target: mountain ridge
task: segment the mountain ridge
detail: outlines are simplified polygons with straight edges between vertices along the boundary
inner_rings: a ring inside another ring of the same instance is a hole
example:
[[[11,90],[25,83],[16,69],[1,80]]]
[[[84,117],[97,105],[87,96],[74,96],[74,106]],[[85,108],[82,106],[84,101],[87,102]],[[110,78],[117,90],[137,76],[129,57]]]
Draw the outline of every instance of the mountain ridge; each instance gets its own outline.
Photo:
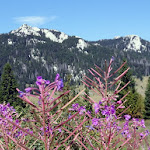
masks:
[[[108,62],[112,55],[115,57],[115,61],[114,68],[118,67],[122,62],[123,58],[126,58],[133,71],[134,75],[140,77],[143,75],[150,75],[150,42],[147,41],[135,35],[132,35],[124,37],[119,37],[112,39],[107,39],[95,41],[87,41],[79,37],[75,36],[71,36],[57,30],[42,29],[35,27],[31,27],[27,25],[23,25],[15,30],[13,30],[8,33],[0,35],[0,59],[4,61],[0,61],[0,69],[2,70],[3,65],[8,62],[12,65],[14,72],[20,83],[24,85],[33,83],[37,75],[43,75],[44,78],[49,79],[53,79],[56,73],[59,72],[65,81],[67,74],[72,74],[72,82],[79,82],[83,75],[88,73],[88,69],[92,67],[96,64],[102,67],[106,59]]]

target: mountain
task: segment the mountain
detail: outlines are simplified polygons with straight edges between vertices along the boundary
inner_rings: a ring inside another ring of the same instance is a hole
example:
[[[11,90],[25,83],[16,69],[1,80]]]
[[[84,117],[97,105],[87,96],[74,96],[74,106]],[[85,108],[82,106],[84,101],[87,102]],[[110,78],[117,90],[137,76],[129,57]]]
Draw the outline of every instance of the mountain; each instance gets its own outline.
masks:
[[[139,37],[134,35],[122,37],[117,37],[113,39],[107,40],[91,41],[87,41],[79,37],[75,36],[70,36],[62,32],[56,30],[42,29],[36,27],[32,27],[25,24],[17,29],[5,34],[0,34],[0,69],[2,70],[3,65],[7,62],[11,64],[15,74],[19,81],[20,85],[22,85],[21,89],[27,84],[32,84],[36,80],[36,76],[41,75],[44,77],[42,78],[53,80],[56,73],[60,73],[65,80],[67,74],[72,74],[72,82],[80,83],[79,82],[83,75],[88,73],[88,69],[92,67],[96,64],[100,66],[103,66],[106,58],[107,62],[113,55],[115,57],[115,61],[114,68],[118,67],[122,63],[123,58],[127,58],[130,67],[132,68],[134,75],[140,77],[143,75],[150,75],[150,42],[147,41]]]
[[[127,35],[129,36],[121,37],[118,36],[113,39],[107,40],[102,40],[98,41],[99,44],[103,46],[107,46],[106,47],[119,49],[125,51],[134,51],[139,53],[146,52],[150,52],[150,42],[149,42],[145,40],[140,38],[139,36],[135,35]]]

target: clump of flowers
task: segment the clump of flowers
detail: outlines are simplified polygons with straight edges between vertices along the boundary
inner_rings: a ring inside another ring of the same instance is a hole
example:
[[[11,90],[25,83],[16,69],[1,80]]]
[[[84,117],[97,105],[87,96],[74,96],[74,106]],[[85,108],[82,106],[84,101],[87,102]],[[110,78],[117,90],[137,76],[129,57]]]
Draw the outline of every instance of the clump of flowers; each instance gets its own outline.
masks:
[[[127,108],[125,108],[124,103],[126,102],[125,98],[128,94],[128,93],[121,99],[119,101],[118,97],[118,93],[124,89],[129,83],[123,86],[125,87],[120,88],[120,83],[118,84],[119,80],[126,74],[129,69],[129,68],[120,75],[111,81],[110,82],[110,78],[116,74],[125,64],[126,62],[121,65],[122,66],[112,73],[111,74],[112,68],[112,64],[114,61],[114,57],[112,57],[108,65],[105,61],[106,70],[104,72],[99,66],[95,65],[96,69],[91,68],[89,71],[93,76],[94,80],[91,79],[86,76],[84,78],[82,82],[92,90],[98,95],[103,98],[98,102],[100,103],[95,102],[91,97],[87,95],[88,99],[84,97],[84,99],[88,100],[93,104],[93,108],[95,113],[95,115],[93,116],[89,114],[90,119],[92,123],[88,126],[86,134],[90,139],[90,144],[91,148],[98,149],[104,149],[108,150],[113,149],[120,149],[124,147],[128,149],[139,149],[139,148],[144,140],[148,147],[147,136],[149,134],[148,130],[145,129],[145,124],[143,119],[141,120],[134,118],[131,119],[131,116],[127,114],[123,116],[122,114],[127,110],[130,106]],[[117,109],[124,109],[121,113],[117,115],[116,112]],[[113,93],[111,88],[117,83],[117,86],[114,91]],[[111,89],[111,93],[109,92],[110,90]]]
[[[117,150],[125,148],[128,149],[138,149],[143,141],[149,146],[147,139],[149,132],[145,126],[144,119],[140,120],[136,118],[131,118],[129,114],[123,115],[129,107],[125,108],[124,103],[126,102],[125,98],[128,94],[128,93],[120,99],[118,99],[118,93],[124,89],[129,83],[120,88],[120,82],[115,89],[113,93],[112,87],[126,74],[129,68],[120,75],[111,81],[110,80],[125,64],[126,62],[121,65],[117,70],[112,73],[112,63],[115,61],[113,56],[107,66],[106,62],[106,70],[104,71],[95,64],[96,69],[91,68],[89,71],[93,76],[93,80],[85,76],[83,80],[83,83],[96,93],[101,98],[99,102],[95,102],[90,96],[85,93],[86,99],[82,94],[84,89],[63,106],[58,105],[62,102],[61,97],[69,93],[69,91],[63,93],[63,80],[61,79],[59,74],[56,75],[54,83],[42,78],[42,76],[38,76],[36,82],[36,87],[27,87],[24,92],[17,89],[19,93],[19,97],[30,106],[30,117],[22,118],[16,113],[15,109],[8,104],[0,104],[0,149],[20,149],[25,150],[36,149],[35,146],[37,144],[42,146],[41,149],[50,150],[66,149],[67,150],[76,147],[76,149],[83,148],[87,150],[91,149],[96,150],[104,149],[109,150],[113,149]],[[85,106],[81,106],[77,103],[72,104],[75,100],[80,95],[86,100],[90,102],[93,107],[94,112],[87,111]],[[73,105],[68,111],[64,110],[71,104]],[[119,114],[115,113],[119,109],[124,110]],[[29,97],[33,97],[35,102],[31,101]],[[62,92],[57,97],[56,93],[60,91]],[[111,88],[111,93],[109,92]]]
[[[3,139],[0,141],[0,145],[1,149],[25,149],[29,150],[30,149],[34,149],[34,145],[39,144],[46,150],[52,150],[57,149],[61,147],[66,148],[70,147],[70,143],[73,139],[69,139],[78,133],[74,132],[70,132],[66,129],[68,122],[74,118],[80,113],[82,114],[84,112],[84,108],[80,108],[80,112],[77,112],[71,116],[65,119],[66,118],[61,117],[65,108],[71,103],[75,100],[75,98],[79,96],[79,94],[74,98],[62,107],[58,107],[61,102],[61,97],[70,92],[68,91],[60,94],[56,97],[55,93],[61,91],[63,87],[63,80],[61,79],[59,74],[57,74],[54,82],[50,83],[50,81],[42,78],[42,76],[38,76],[36,82],[37,88],[30,87],[26,88],[24,92],[17,89],[19,93],[19,97],[25,102],[30,105],[30,116],[27,118],[19,118],[19,116],[13,108],[8,104],[0,104],[0,122],[1,126],[0,131],[1,131],[0,136]],[[31,101],[29,98],[33,97],[35,100],[35,102]],[[82,125],[76,128],[76,132]],[[64,138],[66,134],[69,136]]]
[[[0,147],[3,149],[10,149],[12,141],[14,142],[18,141],[16,148],[18,148],[19,142],[21,146],[23,144],[25,143],[21,142],[20,142],[27,134],[31,135],[33,134],[32,130],[28,127],[24,127],[24,128],[21,127],[22,121],[18,119],[19,116],[15,109],[8,103],[9,104],[0,104],[0,134],[0,138],[3,138],[3,145],[1,140]]]

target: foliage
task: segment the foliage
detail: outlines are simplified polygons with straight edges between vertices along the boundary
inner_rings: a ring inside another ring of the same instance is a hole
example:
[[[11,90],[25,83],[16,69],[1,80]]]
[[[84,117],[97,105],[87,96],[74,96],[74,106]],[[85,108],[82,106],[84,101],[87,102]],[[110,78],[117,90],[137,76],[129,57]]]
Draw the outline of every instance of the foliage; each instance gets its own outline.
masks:
[[[71,82],[71,75],[70,74],[66,76],[66,82],[64,82],[63,92],[69,91],[71,88],[71,84],[70,86]],[[70,99],[71,97],[71,93],[69,92],[68,94],[63,96],[62,99],[62,106],[66,104]]]
[[[75,149],[97,150],[103,149],[108,150],[117,149],[115,150],[124,149],[138,149],[145,140],[146,147],[149,148],[149,143],[147,140],[147,136],[149,135],[149,131],[145,129],[145,124],[143,119],[133,118],[130,115],[126,114],[122,117],[122,113],[116,114],[117,109],[124,109],[123,112],[127,111],[129,107],[125,109],[123,99],[118,99],[118,94],[129,84],[127,83],[122,88],[120,83],[112,92],[112,87],[128,72],[128,68],[120,75],[112,80],[110,80],[126,63],[122,64],[121,67],[112,73],[112,65],[114,61],[114,57],[112,57],[108,65],[105,61],[105,68],[104,72],[99,66],[95,65],[96,69],[91,68],[89,71],[94,78],[93,80],[86,76],[83,79],[83,83],[102,98],[99,102],[95,102],[89,95],[85,94],[85,88],[64,105],[59,108],[58,105],[62,103],[61,98],[69,92],[69,90],[54,98],[55,93],[63,89],[63,82],[61,79],[59,74],[57,74],[54,82],[50,83],[50,80],[45,80],[40,76],[37,77],[36,84],[38,88],[30,87],[26,88],[24,93],[18,89],[17,89],[20,94],[20,98],[31,106],[30,116],[26,118],[19,118],[15,110],[8,104],[0,104],[0,125],[1,123],[0,132],[1,133],[0,140],[0,145],[1,149],[20,149],[18,148],[29,150],[38,148],[48,150],[56,150],[60,149],[64,150]],[[86,110],[86,106],[81,106],[77,103],[73,103],[80,95],[84,100],[88,100],[93,106],[94,116],[90,111]],[[36,103],[31,102],[27,97],[31,96],[37,99]],[[56,107],[58,108],[54,111],[53,111]],[[68,106],[70,108],[65,110]],[[124,95],[125,98],[128,95]],[[72,104],[72,107],[69,105]]]
[[[124,105],[127,109],[128,106],[130,106],[130,108],[126,110],[128,111],[124,112],[132,116],[133,117],[139,118],[143,118],[143,115],[145,111],[144,103],[144,99],[140,94],[135,91],[134,93],[130,87],[129,89],[129,93],[126,97],[127,103],[126,101]],[[123,93],[126,94],[126,92]]]
[[[146,119],[150,119],[150,77],[149,77],[146,90],[145,95],[145,116],[144,116]]]
[[[14,76],[12,69],[9,63],[6,63],[3,69],[3,72],[1,77],[0,88],[0,103],[4,103],[4,102],[8,103],[16,109],[21,111],[22,108],[26,106],[25,105],[22,100],[21,100],[17,97],[18,93],[16,89],[18,86],[17,81]]]
[[[91,102],[87,100],[90,95],[89,93],[89,89],[86,85],[85,89],[84,93],[85,91],[84,98],[84,102],[86,106],[86,110],[90,111],[92,114],[93,110],[92,107],[92,103],[89,103]]]
[[[142,96],[138,93],[137,92],[135,89],[135,82],[132,76],[132,72],[129,70],[127,69],[129,68],[125,60],[124,60],[123,64],[125,65],[119,70],[119,75],[121,75],[124,71],[128,70],[128,71],[120,80],[121,82],[117,83],[121,85],[119,86],[124,88],[125,89],[119,92],[119,99],[123,98],[125,94],[126,95],[127,93],[127,96],[125,97],[127,101],[126,101],[124,105],[127,109],[128,106],[130,106],[126,112],[127,113],[133,117],[142,118],[143,118],[144,108],[144,102]],[[123,110],[119,110],[117,112],[119,113]],[[127,84],[128,86],[124,87],[126,85]]]
[[[132,71],[129,69],[127,73],[121,78],[121,82],[120,87],[122,87],[127,83],[129,83],[129,86],[125,87],[124,90],[126,90],[128,93],[129,89],[128,91],[129,87],[131,91],[132,90],[134,93],[135,91],[135,82],[132,76]],[[119,71],[119,75],[120,75],[126,70],[129,68],[127,63],[126,62],[125,58],[123,61],[124,65]]]

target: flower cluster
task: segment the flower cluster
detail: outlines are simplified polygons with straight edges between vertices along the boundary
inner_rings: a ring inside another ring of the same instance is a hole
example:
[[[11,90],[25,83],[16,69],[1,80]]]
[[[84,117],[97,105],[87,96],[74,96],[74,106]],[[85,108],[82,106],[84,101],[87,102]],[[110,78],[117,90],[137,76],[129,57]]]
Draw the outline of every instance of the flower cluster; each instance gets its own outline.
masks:
[[[38,76],[37,79],[36,84],[37,86],[46,85],[50,84],[50,81],[48,80],[42,79],[42,76]]]
[[[62,77],[61,79],[60,76],[57,72],[55,79],[55,81],[57,85],[57,90],[60,91],[62,90],[64,86],[63,81]]]
[[[23,131],[18,128],[19,127],[21,127],[21,121],[17,119],[18,114],[17,113],[15,109],[8,103],[9,104],[0,104],[0,121],[1,129],[0,127],[1,136],[6,138],[7,136],[8,135],[13,137],[14,138],[20,138],[24,136],[27,136],[27,134]],[[25,128],[23,129],[32,134],[34,132],[32,131],[28,128]]]
[[[19,95],[20,98],[31,106],[31,117],[23,119],[19,119],[15,109],[8,104],[0,104],[0,138],[4,138],[0,143],[0,148],[5,149],[9,149],[10,143],[8,142],[13,141],[14,149],[30,149],[36,142],[43,143],[44,150],[59,149],[72,149],[73,147],[72,143],[78,144],[78,150],[80,147],[84,147],[84,149],[108,149],[106,150],[115,149],[119,150],[124,147],[128,149],[138,149],[140,144],[146,137],[150,133],[146,129],[144,120],[142,119],[131,118],[129,114],[123,115],[121,112],[119,115],[115,112],[119,108],[124,108],[123,104],[126,102],[121,99],[118,100],[118,94],[123,88],[119,89],[120,84],[118,84],[114,92],[109,93],[108,90],[120,80],[128,70],[128,69],[123,73],[119,76],[112,81],[114,82],[108,82],[108,79],[112,77],[118,70],[111,74],[112,67],[111,66],[115,59],[112,57],[108,66],[106,63],[106,70],[104,71],[97,66],[96,65],[96,70],[92,68],[89,70],[95,79],[93,80],[85,76],[83,83],[89,87],[96,93],[102,96],[101,100],[97,103],[89,96],[86,97],[85,100],[89,100],[93,105],[94,112],[87,111],[85,106],[80,106],[78,103],[72,104],[73,101],[85,90],[83,90],[80,92],[73,98],[62,107],[57,107],[62,101],[61,97],[70,92],[68,90],[64,93],[57,91],[62,91],[63,87],[63,80],[61,79],[59,74],[56,74],[55,81],[51,82],[42,78],[42,76],[38,76],[36,82],[37,88],[29,87],[25,89],[25,92],[23,92],[18,89]],[[37,100],[38,104],[34,104],[28,97],[33,97]],[[69,116],[64,113],[66,113],[65,109],[71,104],[72,106],[69,110]],[[59,93],[58,98],[56,95]],[[35,142],[32,142],[34,138]],[[31,136],[31,141],[29,140]],[[102,81],[99,79],[102,78]],[[124,66],[122,65],[120,68]],[[127,85],[123,86],[126,87]]]
[[[71,111],[78,111],[81,116],[85,111],[86,113],[86,109],[85,106],[80,106],[77,102],[76,104],[72,104],[72,108],[68,109]]]
[[[121,65],[121,67],[111,74],[112,68],[112,64],[114,61],[114,57],[112,57],[108,65],[105,61],[106,67],[105,65],[106,70],[104,72],[99,66],[95,65],[96,69],[91,68],[89,71],[94,78],[94,80],[91,79],[86,76],[85,75],[83,83],[87,86],[91,88],[91,90],[97,94],[102,96],[101,101],[100,99],[99,103],[95,102],[91,97],[88,97],[91,103],[92,101],[95,114],[94,116],[90,116],[91,120],[91,124],[89,126],[85,126],[91,131],[91,134],[96,133],[94,134],[99,136],[90,136],[93,143],[98,142],[100,146],[96,148],[101,149],[120,149],[123,147],[138,149],[142,140],[146,139],[145,137],[150,133],[146,130],[144,130],[145,126],[144,120],[143,119],[141,120],[133,118],[131,120],[131,116],[127,114],[123,116],[123,115],[127,108],[125,108],[124,103],[127,101],[123,99],[128,95],[128,93],[122,97],[124,98],[119,99],[118,97],[118,93],[124,89],[128,84],[128,83],[122,87],[120,87],[120,85],[119,80],[126,74],[129,69],[129,68],[120,75],[113,80],[112,82],[108,80],[110,78],[118,72],[125,64],[125,63]],[[116,84],[117,82],[117,85],[114,91],[113,93],[111,88],[109,91],[109,87],[110,88]],[[123,109],[120,114],[116,113],[117,109]],[[91,140],[90,143],[92,143]]]
[[[0,104],[0,122],[1,126],[2,124],[6,126],[8,125],[8,121],[5,119],[4,118],[4,117],[11,121],[13,121],[13,116],[16,116],[17,115],[16,110],[12,107],[14,106],[10,106],[9,102],[8,104],[4,105],[6,104]]]

